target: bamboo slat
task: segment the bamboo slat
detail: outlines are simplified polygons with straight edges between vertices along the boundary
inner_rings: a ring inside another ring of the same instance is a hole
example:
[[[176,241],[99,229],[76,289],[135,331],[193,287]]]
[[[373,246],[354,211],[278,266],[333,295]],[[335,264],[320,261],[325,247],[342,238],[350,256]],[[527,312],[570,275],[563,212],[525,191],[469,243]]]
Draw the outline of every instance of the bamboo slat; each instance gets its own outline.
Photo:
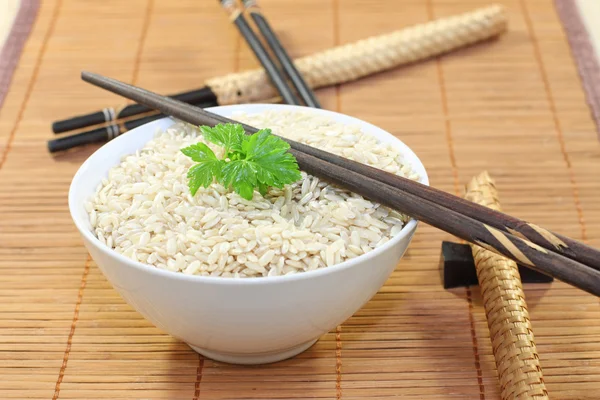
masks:
[[[43,4],[0,114],[0,377],[0,399],[284,399],[297,398],[350,399],[398,397],[417,399],[500,399],[498,376],[479,288],[444,291],[439,279],[440,242],[452,237],[422,224],[402,262],[381,291],[355,315],[300,356],[278,364],[248,368],[204,360],[186,346],[152,326],[120,299],[88,256],[66,210],[66,195],[71,177],[94,147],[52,159],[45,150],[52,120],[104,107],[123,100],[78,81],[80,69],[92,70],[160,92],[171,93],[199,86],[208,78],[258,67],[253,57],[216,2],[136,0],[122,1],[46,0]],[[428,169],[432,184],[457,195],[470,177],[486,169],[495,177],[506,212],[600,247],[600,148],[570,51],[551,0],[502,0],[510,25],[503,37],[440,58],[393,70],[349,84],[316,92],[323,107],[359,117],[393,132],[416,151]],[[486,0],[409,0],[369,2],[362,0],[261,0],[261,6],[292,56],[296,59],[334,46],[490,5]],[[550,285],[531,285],[524,288],[549,396],[558,399],[596,399],[600,380],[600,306],[598,299],[557,281]]]

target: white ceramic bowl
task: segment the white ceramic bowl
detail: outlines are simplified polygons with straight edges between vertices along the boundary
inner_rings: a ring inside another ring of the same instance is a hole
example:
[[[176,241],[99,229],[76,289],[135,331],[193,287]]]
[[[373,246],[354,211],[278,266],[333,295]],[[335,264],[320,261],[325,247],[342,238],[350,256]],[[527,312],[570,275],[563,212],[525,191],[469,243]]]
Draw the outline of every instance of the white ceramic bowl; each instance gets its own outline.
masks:
[[[104,245],[93,235],[84,204],[94,193],[96,188],[111,167],[118,164],[122,156],[133,153],[154,137],[157,129],[165,129],[174,122],[166,117],[137,128],[109,142],[89,157],[74,176],[69,193],[69,207],[71,215],[92,257],[112,285],[125,300],[141,314],[159,328],[190,345],[196,351],[209,358],[230,363],[245,364],[257,364],[279,361],[293,356],[309,348],[318,338],[346,320],[371,299],[387,280],[406,250],[417,227],[417,221],[412,220],[390,241],[367,254],[332,267],[288,276],[238,279],[214,277],[191,276],[157,269],[128,259]],[[390,134],[368,123],[334,112],[295,106],[266,104],[216,107],[209,110],[227,117],[238,111],[254,113],[268,109],[283,110],[298,110],[324,115],[344,124],[358,124],[367,133],[375,136],[383,142],[392,143],[404,154],[406,160],[421,177],[421,183],[429,184],[426,172],[418,157],[402,142]]]

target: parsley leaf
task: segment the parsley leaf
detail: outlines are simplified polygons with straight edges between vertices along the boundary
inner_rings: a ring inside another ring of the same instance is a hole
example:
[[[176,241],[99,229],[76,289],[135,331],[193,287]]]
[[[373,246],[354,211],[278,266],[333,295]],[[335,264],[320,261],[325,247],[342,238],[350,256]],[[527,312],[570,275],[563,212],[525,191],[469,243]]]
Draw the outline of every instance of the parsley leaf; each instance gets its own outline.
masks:
[[[189,181],[188,185],[191,193],[194,196],[200,187],[208,187],[213,181],[215,177],[218,180],[221,175],[222,165],[223,161],[218,159],[212,150],[205,143],[197,143],[182,149],[182,153],[199,163],[189,169],[187,175]]]
[[[188,170],[189,187],[193,196],[201,186],[208,187],[215,179],[226,187],[230,187],[244,199],[252,200],[255,188],[264,196],[270,186],[280,188],[299,180],[301,176],[297,162],[294,156],[288,152],[290,148],[289,144],[278,137],[273,135],[270,129],[263,129],[250,136],[246,136],[242,126],[238,124],[221,124],[212,128],[204,126],[201,129],[205,139],[225,148],[225,160],[218,160],[210,148],[201,142],[180,150],[198,164]]]
[[[246,160],[237,160],[226,163],[222,171],[222,178],[221,182],[224,186],[229,187],[231,186],[240,196],[248,200],[252,200],[254,189],[257,185],[257,181],[255,165],[254,165]]]
[[[271,130],[267,129],[263,129],[249,137],[244,143],[243,147],[246,152],[246,158],[257,165],[257,180],[264,185],[281,188],[286,184],[292,183],[302,178],[295,157],[288,151],[290,147],[288,143],[271,134]]]
[[[233,124],[230,123],[226,124],[219,124],[213,127],[205,126],[200,127],[202,133],[205,139],[224,148],[226,157],[229,153],[238,152],[242,150],[242,143],[246,135],[243,128],[240,124]]]
[[[218,160],[216,156],[212,150],[204,143],[199,142],[189,146],[185,148],[181,149],[181,152],[192,159],[193,161],[198,162],[202,162],[202,163],[211,161]]]
[[[266,195],[268,190],[268,186],[260,182],[258,182],[258,187],[259,193],[263,196],[265,196]]]

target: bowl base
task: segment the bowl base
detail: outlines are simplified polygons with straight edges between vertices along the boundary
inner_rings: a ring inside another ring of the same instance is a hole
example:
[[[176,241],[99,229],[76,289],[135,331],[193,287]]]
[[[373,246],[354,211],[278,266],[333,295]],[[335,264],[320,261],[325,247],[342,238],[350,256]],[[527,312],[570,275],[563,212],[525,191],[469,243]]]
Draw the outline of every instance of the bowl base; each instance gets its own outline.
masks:
[[[213,360],[232,364],[247,365],[266,364],[281,361],[295,356],[303,352],[312,346],[318,339],[318,338],[304,343],[297,346],[280,351],[276,351],[265,353],[250,354],[228,353],[216,352],[194,346],[188,343],[189,346],[195,351],[205,357]]]

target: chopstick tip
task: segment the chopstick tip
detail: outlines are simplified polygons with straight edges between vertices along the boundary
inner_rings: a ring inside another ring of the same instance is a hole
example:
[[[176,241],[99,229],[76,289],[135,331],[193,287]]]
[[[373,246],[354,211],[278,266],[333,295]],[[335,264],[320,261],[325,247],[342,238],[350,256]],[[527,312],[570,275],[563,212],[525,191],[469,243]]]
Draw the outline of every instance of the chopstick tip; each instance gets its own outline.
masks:
[[[83,70],[82,72],[81,70],[81,79],[85,81],[90,81],[88,80],[94,76],[98,76],[99,75],[88,71]]]

